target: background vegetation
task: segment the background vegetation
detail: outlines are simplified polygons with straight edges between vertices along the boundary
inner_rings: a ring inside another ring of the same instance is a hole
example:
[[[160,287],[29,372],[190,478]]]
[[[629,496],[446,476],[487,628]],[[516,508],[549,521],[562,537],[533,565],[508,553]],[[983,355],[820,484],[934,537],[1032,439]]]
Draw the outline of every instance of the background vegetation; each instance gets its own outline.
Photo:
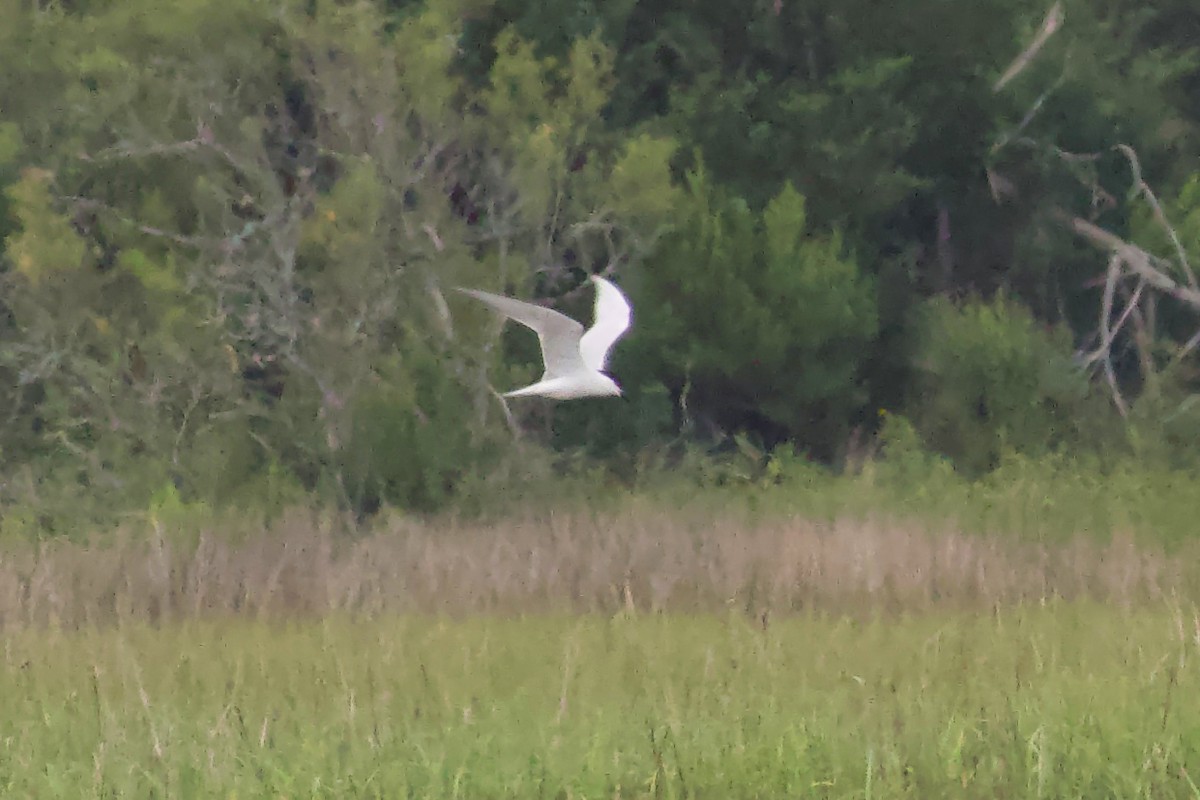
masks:
[[[0,0],[0,658],[0,793],[7,797],[220,796],[656,797],[1196,797],[1200,730],[1185,710],[1197,687],[1200,328],[1200,9],[1185,0],[912,1],[752,0],[424,0]],[[636,321],[611,365],[627,399],[501,405],[496,394],[537,376],[537,343],[452,290],[463,285],[517,294],[587,317],[595,273],[611,276],[631,295]]]
[[[1184,3],[987,3],[959,9],[922,1],[892,10],[835,2],[680,3],[358,2],[108,2],[36,3],[6,0],[0,141],[3,334],[0,350],[4,524],[50,535],[151,505],[173,492],[181,503],[259,511],[307,501],[369,516],[384,504],[412,511],[478,507],[488,482],[536,464],[642,481],[650,464],[670,467],[684,450],[801,454],[836,471],[854,470],[880,449],[880,420],[907,418],[918,446],[976,479],[1012,455],[1064,454],[1101,472],[1124,465],[1191,470],[1200,433],[1193,334],[1199,326],[1197,177],[1200,13]],[[515,459],[511,431],[493,393],[536,375],[537,347],[519,330],[497,338],[502,322],[450,291],[463,284],[542,298],[581,316],[589,312],[588,272],[614,276],[631,296],[638,315],[613,364],[629,403],[513,404],[526,449]]]

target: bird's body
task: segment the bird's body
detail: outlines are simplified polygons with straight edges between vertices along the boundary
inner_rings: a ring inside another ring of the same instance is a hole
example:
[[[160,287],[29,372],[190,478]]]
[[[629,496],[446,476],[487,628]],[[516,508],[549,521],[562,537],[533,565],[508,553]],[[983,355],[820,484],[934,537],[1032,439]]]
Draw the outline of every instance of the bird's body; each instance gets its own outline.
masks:
[[[461,289],[466,293],[492,306],[508,317],[534,330],[539,336],[545,368],[542,378],[532,385],[506,393],[504,397],[541,396],[562,400],[596,396],[621,396],[621,389],[604,371],[610,349],[629,327],[631,322],[631,311],[628,301],[616,286],[603,278],[592,276],[596,288],[595,319],[592,327],[585,332],[581,324],[557,311],[510,298],[476,290]]]
[[[504,397],[543,396],[558,400],[566,400],[597,396],[621,396],[620,387],[609,377],[602,373],[594,373],[543,379],[524,388],[504,393]]]

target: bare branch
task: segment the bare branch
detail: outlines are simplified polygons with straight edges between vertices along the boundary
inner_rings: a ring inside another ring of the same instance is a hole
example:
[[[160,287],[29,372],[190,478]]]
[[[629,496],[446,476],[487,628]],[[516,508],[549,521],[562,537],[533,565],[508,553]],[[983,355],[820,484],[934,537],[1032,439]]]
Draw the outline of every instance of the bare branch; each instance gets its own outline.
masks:
[[[1157,268],[1151,255],[1133,245],[1081,218],[1059,212],[1059,216],[1079,235],[1110,252],[1100,315],[1101,342],[1096,350],[1084,359],[1085,363],[1100,361],[1115,405],[1123,418],[1128,412],[1128,407],[1121,393],[1112,360],[1112,346],[1118,334],[1129,320],[1133,321],[1140,365],[1144,374],[1148,375],[1154,368],[1149,353],[1151,333],[1139,306],[1147,285],[1166,291],[1200,309],[1200,293],[1177,285]],[[1125,300],[1125,307],[1114,326],[1111,322],[1117,288],[1127,268],[1138,277],[1138,284],[1132,295]],[[1188,301],[1189,293],[1197,295]]]
[[[1168,220],[1155,194],[1143,179],[1140,164],[1135,151],[1126,144],[1120,144],[1115,147],[1126,157],[1133,173],[1136,190],[1145,197],[1152,209],[1156,219],[1166,232],[1170,239],[1175,250],[1179,263],[1187,277],[1189,286],[1194,289],[1200,289],[1197,279],[1189,263],[1186,253],[1174,228]]]
[[[1174,366],[1190,353],[1198,346],[1200,346],[1200,330],[1198,330],[1176,353],[1173,357],[1170,366]]]
[[[1118,255],[1112,255],[1106,275],[1100,319],[1100,344],[1094,351],[1082,357],[1081,362],[1086,365],[1109,357],[1113,342],[1128,320],[1139,300],[1146,284],[1140,280],[1133,296],[1126,305],[1125,309],[1115,324],[1110,324],[1117,284],[1122,276],[1123,262]]]
[[[1078,235],[1104,250],[1119,255],[1126,265],[1152,286],[1195,309],[1200,311],[1200,289],[1182,286],[1163,271],[1169,264],[1138,247],[1080,217],[1058,210],[1054,215]]]
[[[145,235],[166,240],[179,245],[199,249],[219,249],[232,239],[207,236],[190,236],[169,231],[153,226],[142,224],[112,205],[91,198],[75,195],[66,195],[59,198],[63,202],[69,203],[78,209],[101,212],[110,216],[118,222]]]
[[[1035,39],[1010,65],[1000,79],[994,84],[993,91],[999,91],[1014,78],[1028,67],[1052,35],[1060,29],[1065,17],[1061,2],[1056,2],[1049,10]]]
[[[1155,372],[1151,349],[1153,338],[1151,330],[1140,307],[1132,301],[1127,301],[1127,310],[1131,319],[1134,332],[1133,339],[1143,377],[1150,377]]]
[[[179,454],[191,417],[204,398],[205,393],[200,386],[193,385],[191,397],[187,406],[184,410],[177,434],[176,434],[171,454],[171,463],[177,467],[179,466]]]
[[[508,427],[514,439],[521,439],[520,429],[514,417],[504,396],[488,383],[488,390],[497,401],[503,412]]]
[[[83,153],[79,154],[80,159],[86,162],[100,162],[114,160],[136,159],[145,157],[178,155],[184,153],[194,152],[207,143],[198,137],[189,140],[176,142],[162,143],[135,144],[128,141],[123,141],[111,147],[106,148],[93,154]]]

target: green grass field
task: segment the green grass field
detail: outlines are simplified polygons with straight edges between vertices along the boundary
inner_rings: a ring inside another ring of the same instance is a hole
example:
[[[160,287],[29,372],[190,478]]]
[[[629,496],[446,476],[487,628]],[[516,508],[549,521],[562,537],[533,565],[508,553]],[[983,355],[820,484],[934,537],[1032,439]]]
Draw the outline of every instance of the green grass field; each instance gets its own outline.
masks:
[[[740,615],[634,615],[439,619],[391,615],[356,621],[338,618],[292,623],[193,621],[156,628],[138,625],[76,631],[28,628],[7,633],[0,668],[0,793],[5,797],[457,797],[461,798],[768,797],[880,798],[885,797],[1200,797],[1199,621],[1193,609],[1056,602],[991,612],[930,612],[868,619],[803,614],[762,624]]]
[[[162,508],[117,530],[46,540],[24,537],[7,522],[0,552],[0,798],[637,798],[1200,798],[1200,549],[1195,538],[1196,482],[1130,473],[1082,477],[1037,464],[1017,464],[990,482],[967,484],[949,472],[906,484],[883,472],[838,480],[800,464],[776,477],[688,494],[685,486],[582,503],[478,517],[383,515],[367,530],[346,528],[310,508],[230,526],[188,508]]]

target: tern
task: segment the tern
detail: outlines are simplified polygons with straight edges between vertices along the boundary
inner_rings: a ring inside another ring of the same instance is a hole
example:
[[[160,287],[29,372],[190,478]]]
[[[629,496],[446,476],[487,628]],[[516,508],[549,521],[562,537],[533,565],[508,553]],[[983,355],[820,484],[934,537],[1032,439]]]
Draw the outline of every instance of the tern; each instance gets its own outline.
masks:
[[[591,276],[597,290],[593,326],[585,332],[580,323],[554,310],[508,297],[471,289],[459,290],[488,304],[508,317],[528,327],[538,334],[544,363],[544,373],[536,383],[504,394],[504,397],[541,396],[562,400],[601,396],[622,396],[622,391],[618,384],[604,372],[610,350],[631,325],[631,308],[626,297],[614,284],[598,276]]]

